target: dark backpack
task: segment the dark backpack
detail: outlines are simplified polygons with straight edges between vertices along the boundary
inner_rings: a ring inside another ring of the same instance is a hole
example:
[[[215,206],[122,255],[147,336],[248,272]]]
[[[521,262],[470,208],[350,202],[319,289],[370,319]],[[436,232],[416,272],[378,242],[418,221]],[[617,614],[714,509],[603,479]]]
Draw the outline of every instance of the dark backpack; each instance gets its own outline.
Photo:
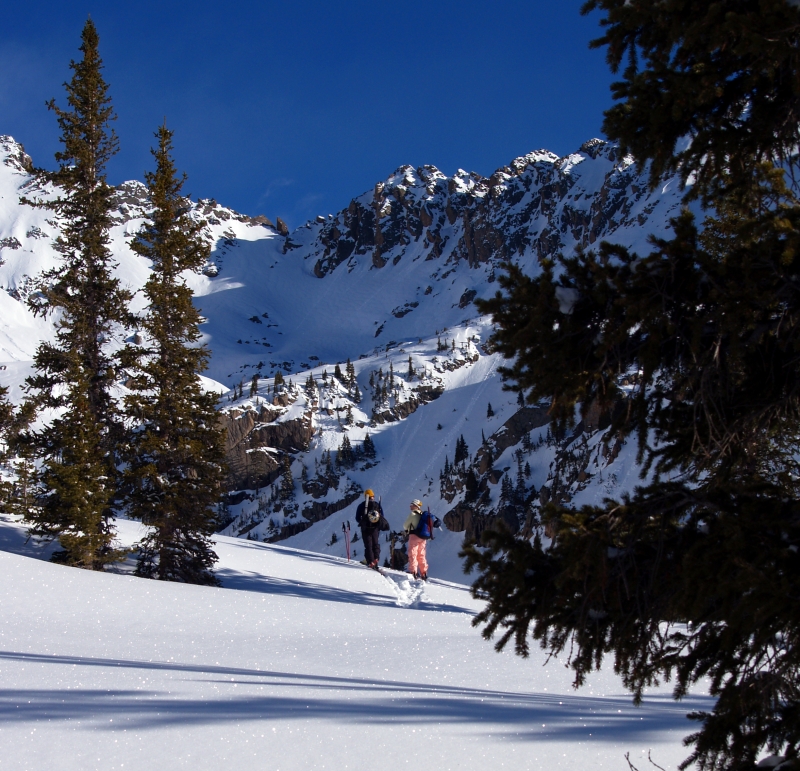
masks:
[[[419,522],[414,532],[414,534],[423,539],[434,540],[433,530],[440,524],[438,518],[435,517],[428,511],[421,513]]]

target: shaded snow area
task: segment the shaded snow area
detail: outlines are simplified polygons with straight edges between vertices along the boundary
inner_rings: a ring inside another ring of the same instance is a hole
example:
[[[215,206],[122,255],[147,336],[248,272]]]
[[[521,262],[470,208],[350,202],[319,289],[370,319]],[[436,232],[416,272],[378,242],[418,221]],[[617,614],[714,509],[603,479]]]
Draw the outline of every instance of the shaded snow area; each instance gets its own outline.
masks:
[[[665,689],[651,689],[638,709],[622,691],[609,666],[580,691],[571,690],[569,670],[535,652],[529,660],[493,652],[470,623],[479,606],[464,586],[435,580],[423,584],[395,571],[383,576],[338,557],[218,536],[220,588],[188,586],[58,566],[39,559],[48,552],[25,542],[23,528],[6,518],[0,522],[0,768],[16,769],[273,769],[277,770],[389,768],[470,769],[626,769],[625,752],[640,769],[648,768],[647,754],[664,769],[674,769],[686,753],[680,739],[691,729],[685,712],[712,707],[707,697],[693,696],[675,705]],[[131,543],[141,536],[137,523],[119,522],[122,540]]]

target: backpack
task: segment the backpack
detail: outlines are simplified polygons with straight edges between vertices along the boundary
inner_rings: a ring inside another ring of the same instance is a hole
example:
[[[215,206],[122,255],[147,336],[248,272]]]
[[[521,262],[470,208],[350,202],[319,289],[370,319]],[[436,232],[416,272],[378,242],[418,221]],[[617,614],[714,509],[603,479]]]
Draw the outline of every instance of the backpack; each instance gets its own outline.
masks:
[[[377,524],[381,517],[380,505],[371,498],[366,507],[366,511],[365,511],[368,521],[372,524]]]
[[[423,539],[434,540],[433,529],[439,525],[439,520],[432,515],[429,510],[421,513],[419,522],[414,532],[414,534]]]

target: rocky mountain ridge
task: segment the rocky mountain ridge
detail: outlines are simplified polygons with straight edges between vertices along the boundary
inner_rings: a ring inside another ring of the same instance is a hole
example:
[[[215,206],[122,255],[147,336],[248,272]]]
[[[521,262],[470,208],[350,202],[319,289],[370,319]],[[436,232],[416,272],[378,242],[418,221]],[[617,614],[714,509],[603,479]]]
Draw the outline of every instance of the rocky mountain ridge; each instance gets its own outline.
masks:
[[[450,178],[431,165],[417,168],[402,166],[371,190],[352,200],[347,208],[334,215],[307,224],[287,237],[286,250],[301,250],[305,259],[313,260],[313,273],[321,279],[344,264],[351,268],[354,260],[368,259],[374,268],[397,264],[405,258],[440,261],[445,266],[462,262],[473,268],[487,264],[494,268],[506,260],[534,258],[539,261],[578,248],[588,248],[614,233],[664,222],[664,189],[651,190],[631,157],[620,157],[617,146],[595,138],[585,143],[577,153],[561,158],[543,149],[518,158],[486,178],[460,170]],[[677,198],[670,194],[667,208],[673,210]]]
[[[473,298],[494,293],[501,264],[509,259],[535,275],[543,260],[609,240],[637,249],[646,248],[649,234],[665,235],[682,202],[677,179],[651,189],[630,158],[620,158],[614,145],[594,139],[565,159],[542,150],[517,159],[487,178],[461,171],[449,177],[431,166],[401,168],[333,216],[320,217],[291,232],[282,224],[238,213],[210,199],[187,201],[192,218],[203,220],[212,251],[202,274],[186,274],[204,319],[201,329],[212,354],[208,374],[222,395],[220,418],[228,433],[228,493],[222,513],[226,533],[262,540],[288,539],[298,547],[335,553],[342,548],[332,537],[366,486],[380,490],[395,529],[405,517],[400,500],[417,497],[431,505],[450,528],[443,570],[454,579],[461,575],[456,555],[463,536],[474,537],[499,518],[525,536],[535,531],[540,503],[552,498],[575,503],[626,488],[636,476],[635,459],[599,426],[585,426],[575,437],[547,438],[546,408],[522,406],[504,392],[496,369],[501,362],[488,345],[492,320],[476,317]],[[20,195],[55,195],[57,191],[36,188],[32,161],[12,138],[0,137],[0,306],[0,381],[18,401],[37,344],[52,334],[52,321],[32,316],[25,302],[41,274],[59,263],[54,243],[60,226],[48,211],[20,204]],[[150,214],[144,185],[134,180],[117,186],[110,244],[121,280],[135,293],[146,282],[150,265],[131,250],[128,242]],[[333,371],[348,359],[353,373],[341,380]],[[141,310],[142,296],[137,294],[133,310]]]

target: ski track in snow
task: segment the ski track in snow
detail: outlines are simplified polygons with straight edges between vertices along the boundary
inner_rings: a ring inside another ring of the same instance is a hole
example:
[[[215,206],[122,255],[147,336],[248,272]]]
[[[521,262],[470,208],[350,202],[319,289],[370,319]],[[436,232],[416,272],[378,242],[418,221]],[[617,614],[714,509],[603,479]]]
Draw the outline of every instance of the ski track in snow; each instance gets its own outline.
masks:
[[[425,598],[424,583],[420,580],[412,580],[409,575],[395,572],[388,572],[384,570],[383,576],[391,587],[397,598],[397,603],[399,607],[409,608],[416,605]]]

